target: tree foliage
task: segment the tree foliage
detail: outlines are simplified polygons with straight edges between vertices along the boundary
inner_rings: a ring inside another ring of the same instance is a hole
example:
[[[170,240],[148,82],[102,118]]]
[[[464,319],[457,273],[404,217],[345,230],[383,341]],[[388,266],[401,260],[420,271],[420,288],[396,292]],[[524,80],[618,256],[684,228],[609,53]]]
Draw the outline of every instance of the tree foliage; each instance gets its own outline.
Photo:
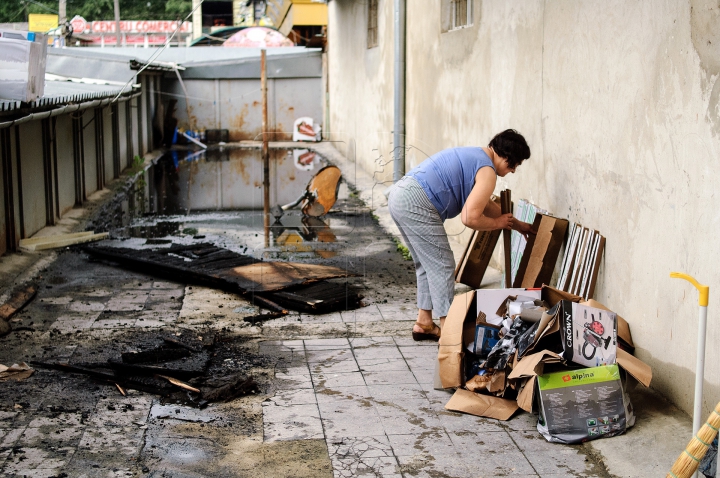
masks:
[[[192,9],[192,0],[120,0],[120,14],[121,20],[175,20],[186,17]],[[58,0],[0,0],[0,23],[21,22],[26,22],[28,13],[57,13],[58,7]],[[105,20],[114,20],[114,5],[113,0],[66,0],[66,6],[68,21],[76,15],[80,15],[88,21]]]

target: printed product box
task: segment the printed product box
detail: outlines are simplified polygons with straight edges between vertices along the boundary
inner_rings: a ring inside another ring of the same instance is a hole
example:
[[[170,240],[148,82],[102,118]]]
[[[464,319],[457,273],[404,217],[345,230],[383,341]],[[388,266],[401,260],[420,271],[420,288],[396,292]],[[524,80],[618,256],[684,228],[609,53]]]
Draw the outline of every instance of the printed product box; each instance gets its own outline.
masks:
[[[621,434],[634,424],[635,418],[629,398],[624,392],[619,368],[616,364],[577,370],[548,373],[537,377],[540,403],[537,429],[548,441],[567,444],[583,442],[599,438],[609,437]]]
[[[562,357],[569,361],[589,367],[612,364],[616,363],[617,349],[617,318],[614,312],[567,301],[562,301],[559,309],[561,339],[563,347]]]

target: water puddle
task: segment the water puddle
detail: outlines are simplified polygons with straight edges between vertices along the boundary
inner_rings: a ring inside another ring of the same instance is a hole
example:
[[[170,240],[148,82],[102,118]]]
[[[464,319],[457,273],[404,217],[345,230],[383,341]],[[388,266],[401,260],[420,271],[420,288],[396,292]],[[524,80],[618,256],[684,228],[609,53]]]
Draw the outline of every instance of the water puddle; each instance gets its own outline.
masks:
[[[201,240],[242,253],[270,259],[298,260],[303,259],[330,259],[338,254],[338,237],[352,233],[352,227],[341,217],[304,217],[297,209],[289,211],[269,226],[269,242],[265,242],[263,214],[263,171],[260,149],[216,147],[206,151],[174,150],[167,153],[148,169],[125,199],[116,205],[117,210],[105,217],[112,238],[123,242],[122,247],[160,246]],[[300,149],[270,151],[270,205],[290,204],[303,194],[309,181],[327,162],[315,153]]]

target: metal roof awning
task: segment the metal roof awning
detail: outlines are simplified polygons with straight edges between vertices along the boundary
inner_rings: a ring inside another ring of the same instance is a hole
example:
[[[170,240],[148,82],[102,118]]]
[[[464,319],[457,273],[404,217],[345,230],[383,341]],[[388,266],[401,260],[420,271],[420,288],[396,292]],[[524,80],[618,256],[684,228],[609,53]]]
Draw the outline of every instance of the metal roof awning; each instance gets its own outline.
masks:
[[[99,82],[95,80],[88,81],[78,78],[54,78],[51,74],[50,78],[46,77],[45,94],[41,99],[28,103],[0,99],[0,129],[32,119],[40,119],[50,116],[54,116],[68,112],[108,103],[115,99],[124,100],[137,94],[138,85],[128,84],[119,84],[115,82]]]

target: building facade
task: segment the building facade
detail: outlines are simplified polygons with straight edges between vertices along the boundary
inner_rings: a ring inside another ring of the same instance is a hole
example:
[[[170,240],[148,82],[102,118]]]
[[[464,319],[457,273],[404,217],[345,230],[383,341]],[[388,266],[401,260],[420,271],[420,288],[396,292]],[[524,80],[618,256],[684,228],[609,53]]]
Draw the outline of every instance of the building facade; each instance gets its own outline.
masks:
[[[654,368],[653,386],[687,411],[692,409],[697,326],[695,289],[669,278],[670,271],[688,272],[712,287],[720,283],[720,251],[713,240],[720,227],[719,198],[714,189],[720,178],[718,169],[720,146],[720,6],[699,0],[646,2],[453,0],[406,1],[406,167],[407,171],[429,156],[451,146],[485,145],[496,132],[514,127],[527,137],[533,155],[514,175],[498,181],[498,190],[511,187],[514,198],[527,198],[557,215],[599,231],[608,239],[595,298],[629,320],[639,356]],[[393,76],[393,0],[334,0],[329,3],[329,131],[339,148],[382,181],[392,180]],[[705,373],[706,411],[720,399],[720,350],[709,345]],[[463,242],[469,235],[459,220],[447,221],[448,234]],[[708,345],[720,341],[720,322],[709,320]],[[719,309],[720,299],[711,296],[710,311]]]

